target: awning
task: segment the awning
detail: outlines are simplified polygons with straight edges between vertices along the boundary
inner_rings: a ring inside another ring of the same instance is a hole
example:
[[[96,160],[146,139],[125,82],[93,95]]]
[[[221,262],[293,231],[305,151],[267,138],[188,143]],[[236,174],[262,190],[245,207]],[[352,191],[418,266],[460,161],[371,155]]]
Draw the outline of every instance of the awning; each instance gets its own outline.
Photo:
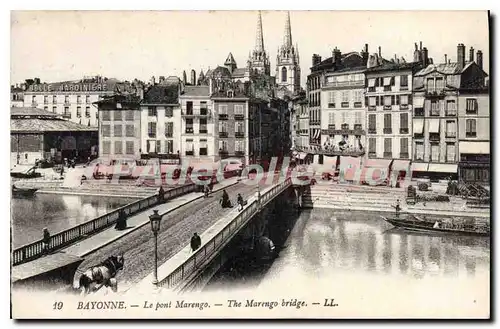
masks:
[[[320,133],[321,133],[320,129],[316,129],[315,132],[314,137],[312,138],[317,139],[320,137]]]
[[[413,133],[416,134],[422,134],[423,132],[423,127],[424,123],[423,119],[414,119],[413,122]]]
[[[440,125],[440,120],[438,119],[430,119],[429,122],[429,133],[439,133]]]
[[[391,78],[389,77],[385,77],[384,80],[384,86],[389,86],[391,83]]]
[[[334,168],[336,167],[338,156],[330,156],[324,155],[323,158],[323,164],[329,167]]]
[[[410,161],[408,160],[394,160],[394,161],[392,165],[392,170],[395,171],[409,171],[410,167]]]
[[[491,143],[487,142],[463,141],[465,142],[459,142],[459,150],[460,154],[490,154],[490,144]]]
[[[367,159],[364,165],[365,168],[388,168],[392,160],[386,159]]]
[[[340,156],[340,161],[339,168],[341,179],[348,180],[354,180],[359,172],[361,168],[361,158],[357,157],[344,156]]]
[[[424,106],[424,98],[414,98],[413,102],[414,102],[413,106],[415,107],[413,108],[423,108]]]
[[[428,170],[429,164],[427,163],[418,163],[413,162],[411,166],[411,171],[423,172],[427,172]]]
[[[454,173],[457,173],[458,165],[456,164],[436,164],[430,163],[429,166],[428,171],[431,172]]]
[[[368,82],[368,87],[374,87],[375,85],[375,79],[369,79]]]

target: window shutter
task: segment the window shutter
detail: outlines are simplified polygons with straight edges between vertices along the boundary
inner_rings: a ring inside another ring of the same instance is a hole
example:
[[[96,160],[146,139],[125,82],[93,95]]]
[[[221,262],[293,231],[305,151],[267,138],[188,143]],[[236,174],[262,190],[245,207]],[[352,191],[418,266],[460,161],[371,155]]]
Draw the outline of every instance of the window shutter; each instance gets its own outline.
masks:
[[[366,97],[365,95],[365,106],[369,104],[368,99],[367,95]]]
[[[400,103],[400,95],[396,95],[396,105],[399,105]]]
[[[396,104],[395,100],[395,96],[393,94],[391,97],[391,105],[395,105]]]
[[[409,94],[408,97],[408,104],[411,105],[412,105],[412,94]]]
[[[380,97],[378,96],[376,96],[376,106],[379,106],[380,104]]]

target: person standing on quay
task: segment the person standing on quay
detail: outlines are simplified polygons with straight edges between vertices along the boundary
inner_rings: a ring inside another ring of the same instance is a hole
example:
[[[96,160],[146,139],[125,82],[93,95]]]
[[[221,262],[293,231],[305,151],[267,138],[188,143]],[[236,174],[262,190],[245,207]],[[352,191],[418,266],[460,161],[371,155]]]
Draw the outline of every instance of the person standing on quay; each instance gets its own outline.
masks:
[[[162,204],[166,201],[164,200],[165,190],[163,189],[163,185],[162,187],[161,185],[158,193],[158,203],[160,204]]]

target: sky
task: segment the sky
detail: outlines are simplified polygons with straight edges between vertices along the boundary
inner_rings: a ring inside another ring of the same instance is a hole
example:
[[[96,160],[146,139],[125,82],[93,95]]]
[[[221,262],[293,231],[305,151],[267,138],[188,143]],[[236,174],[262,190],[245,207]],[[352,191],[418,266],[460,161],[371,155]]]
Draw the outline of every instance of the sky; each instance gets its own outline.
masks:
[[[250,51],[255,47],[257,16],[257,11],[34,11],[11,11],[11,84],[20,83],[29,78],[39,77],[44,83],[80,79],[84,76],[100,75],[121,80],[132,80],[136,78],[147,82],[152,76],[181,76],[184,69],[188,74],[193,68],[198,73],[222,64],[231,51],[239,67],[244,67]],[[290,11],[293,44],[298,44],[302,74],[301,79],[303,86],[310,69],[313,54],[320,54],[325,60],[336,46],[343,52],[360,51],[366,42],[369,46],[369,53],[377,52],[379,45],[384,58],[403,57],[410,62],[413,57],[414,43],[422,41],[435,63],[444,62],[444,55],[455,62],[458,42],[465,44],[467,59],[470,47],[483,51],[484,70],[489,74],[489,44],[488,17],[485,11]],[[283,42],[286,11],[262,11],[262,19],[265,49],[270,56],[271,73],[275,75],[277,49]]]

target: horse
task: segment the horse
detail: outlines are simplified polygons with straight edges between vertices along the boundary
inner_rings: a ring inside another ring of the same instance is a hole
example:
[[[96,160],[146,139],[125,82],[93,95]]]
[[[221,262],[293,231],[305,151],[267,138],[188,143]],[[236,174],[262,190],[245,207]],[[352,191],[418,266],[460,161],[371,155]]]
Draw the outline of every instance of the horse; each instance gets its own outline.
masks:
[[[119,256],[111,256],[98,265],[89,268],[83,273],[79,279],[79,286],[77,289],[81,289],[81,295],[89,294],[97,291],[104,286],[107,287],[111,287],[113,292],[117,292],[117,282],[115,277],[119,270],[123,269],[124,265],[124,255]]]

